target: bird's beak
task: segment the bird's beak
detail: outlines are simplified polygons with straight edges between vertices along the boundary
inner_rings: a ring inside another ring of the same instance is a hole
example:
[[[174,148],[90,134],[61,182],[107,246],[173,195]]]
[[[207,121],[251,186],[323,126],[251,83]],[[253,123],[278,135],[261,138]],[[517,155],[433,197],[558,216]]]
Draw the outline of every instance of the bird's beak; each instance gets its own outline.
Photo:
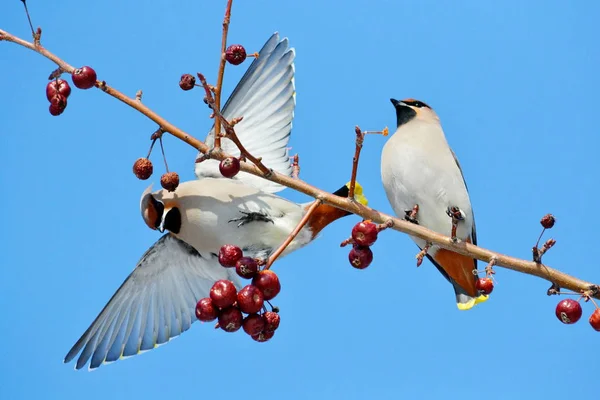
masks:
[[[402,102],[404,101],[399,101],[395,99],[391,98],[390,100],[394,107],[402,106],[406,106],[406,103]]]

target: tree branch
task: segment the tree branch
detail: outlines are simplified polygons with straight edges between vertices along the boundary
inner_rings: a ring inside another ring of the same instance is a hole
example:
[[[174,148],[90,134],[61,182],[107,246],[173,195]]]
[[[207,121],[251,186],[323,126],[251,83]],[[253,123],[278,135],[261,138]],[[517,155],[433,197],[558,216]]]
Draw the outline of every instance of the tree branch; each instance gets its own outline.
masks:
[[[241,162],[241,170],[296,190],[323,202],[373,221],[377,223],[386,223],[390,221],[392,229],[424,240],[445,249],[483,261],[487,263],[495,258],[495,265],[548,280],[559,287],[571,290],[578,293],[589,292],[595,285],[539,263],[512,257],[464,242],[454,243],[451,238],[393,216],[388,215],[362,205],[350,198],[337,196],[315,187],[302,180],[283,175],[275,171],[266,176],[260,168],[248,162]],[[103,82],[97,86],[103,91],[135,109],[159,125],[162,130],[189,144],[196,149],[206,154],[210,149],[205,144],[169,122],[136,99],[127,96]],[[34,51],[42,55],[57,64],[64,72],[72,73],[73,67],[41,46],[21,39],[5,31],[0,29],[0,41],[9,41]],[[213,153],[212,158],[220,160],[230,156],[221,151]],[[600,299],[599,291],[592,291],[593,298]],[[216,131],[220,125],[216,124]]]

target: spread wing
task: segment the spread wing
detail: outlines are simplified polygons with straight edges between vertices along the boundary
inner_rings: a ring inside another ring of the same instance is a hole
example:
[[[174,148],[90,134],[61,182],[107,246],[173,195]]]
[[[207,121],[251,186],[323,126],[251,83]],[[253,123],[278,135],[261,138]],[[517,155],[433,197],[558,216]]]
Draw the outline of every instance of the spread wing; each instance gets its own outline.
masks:
[[[242,121],[235,126],[236,133],[242,143],[251,154],[262,159],[263,163],[269,168],[286,175],[291,175],[292,171],[289,158],[288,147],[295,107],[294,63],[295,51],[289,48],[287,38],[280,40],[278,33],[274,33],[259,52],[259,57],[253,61],[222,109],[223,116],[228,120],[237,117],[243,117]],[[271,193],[280,191],[285,187],[241,171],[235,178]],[[214,160],[207,160],[196,164],[195,171],[198,178],[209,177],[221,177],[218,168],[218,162]],[[238,148],[230,140],[222,139],[222,147],[225,152],[239,157]],[[206,144],[212,149],[214,142],[214,125],[206,139]]]
[[[230,279],[240,288],[239,282],[233,270],[224,268],[219,264],[216,256],[211,254],[204,256],[198,253],[193,247],[169,234],[160,238],[142,257],[134,270],[119,288],[89,327],[65,357],[64,362],[70,362],[79,354],[76,364],[76,369],[80,369],[90,361],[89,369],[95,369],[101,365],[153,349],[186,331],[195,320],[195,305],[200,298],[207,297],[214,281],[221,279]]]

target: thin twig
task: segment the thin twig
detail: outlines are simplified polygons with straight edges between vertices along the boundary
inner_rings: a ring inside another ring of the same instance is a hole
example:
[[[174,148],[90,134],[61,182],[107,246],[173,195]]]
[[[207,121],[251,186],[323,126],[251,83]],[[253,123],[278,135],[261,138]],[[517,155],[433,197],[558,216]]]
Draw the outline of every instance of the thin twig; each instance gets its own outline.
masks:
[[[278,258],[294,239],[306,224],[314,212],[323,202],[317,199],[310,205],[305,214],[294,229],[280,246],[269,258],[264,269],[270,269],[270,268],[274,261]]]
[[[354,199],[355,186],[356,182],[357,172],[360,155],[362,148],[364,140],[364,134],[361,130],[359,126],[356,126],[355,129],[356,136],[355,147],[355,153],[353,159],[352,171],[349,189],[348,198]]]
[[[219,149],[221,144],[221,136],[220,138],[221,126],[220,121],[222,117],[220,114],[222,86],[223,82],[226,63],[225,53],[227,44],[227,37],[231,16],[232,0],[228,0],[223,23],[222,38],[219,68],[215,93],[215,102],[213,110],[215,111],[215,133],[214,148]]]
[[[354,214],[377,223],[385,223],[388,219],[394,223],[391,229],[428,241],[441,248],[474,258],[487,263],[495,256],[497,260],[496,265],[547,280],[560,287],[578,292],[588,289],[593,283],[582,280],[546,266],[542,269],[534,262],[505,255],[465,242],[454,243],[451,238],[396,217],[385,214],[344,197],[337,196],[315,187],[305,182],[274,171],[268,176],[257,166],[247,162],[241,162],[241,170],[293,189],[312,197],[320,199],[325,203]],[[131,107],[155,122],[164,132],[169,133],[207,155],[210,150],[207,145],[174,125],[143,104],[129,97],[105,84],[103,92],[117,99]],[[12,42],[39,53],[61,67],[63,71],[70,73],[74,70],[72,66],[42,47],[37,47],[32,43],[28,42],[0,29],[0,35],[4,41]],[[212,157],[218,160],[231,156],[223,152],[216,152]],[[600,300],[600,294],[596,293],[593,297]]]

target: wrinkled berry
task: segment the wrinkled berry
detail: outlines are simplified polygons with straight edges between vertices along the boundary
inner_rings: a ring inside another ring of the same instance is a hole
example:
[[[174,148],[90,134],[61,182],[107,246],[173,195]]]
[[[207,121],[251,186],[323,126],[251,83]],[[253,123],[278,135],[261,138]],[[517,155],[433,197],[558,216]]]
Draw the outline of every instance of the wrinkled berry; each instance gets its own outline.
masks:
[[[265,312],[262,316],[265,322],[265,325],[263,330],[266,332],[272,332],[276,330],[279,326],[280,322],[280,317],[278,313],[271,311],[267,312]]]
[[[187,91],[193,89],[196,83],[196,81],[195,77],[190,74],[183,74],[180,80],[179,85],[182,90]]]
[[[149,159],[145,158],[140,158],[136,160],[133,166],[133,171],[135,175],[138,179],[145,180],[151,176],[153,172],[153,167],[152,163]]]
[[[167,172],[161,176],[161,186],[166,190],[170,192],[172,192],[176,190],[179,184],[179,175],[175,172]]]
[[[249,257],[241,257],[236,263],[236,273],[241,277],[246,279],[250,279],[254,277],[258,272],[258,264],[253,258]]]
[[[46,91],[46,95],[48,100],[50,101],[52,97],[56,94],[60,94],[66,98],[71,94],[71,89],[67,81],[60,79],[56,79],[51,81],[47,84]]]
[[[546,214],[540,221],[541,225],[546,229],[550,229],[554,226],[555,222],[555,217],[551,214]]]
[[[225,57],[228,62],[234,65],[239,65],[245,60],[247,56],[245,48],[242,45],[236,44],[228,46],[225,53]]]

